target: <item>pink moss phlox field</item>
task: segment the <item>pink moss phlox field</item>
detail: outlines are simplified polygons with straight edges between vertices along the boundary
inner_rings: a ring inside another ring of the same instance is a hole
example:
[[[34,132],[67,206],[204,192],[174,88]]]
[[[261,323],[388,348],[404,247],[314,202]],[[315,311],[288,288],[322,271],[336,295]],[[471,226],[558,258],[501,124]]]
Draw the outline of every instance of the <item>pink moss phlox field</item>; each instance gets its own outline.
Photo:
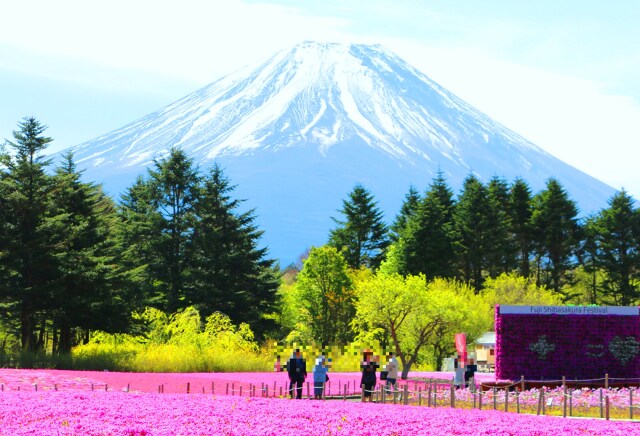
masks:
[[[212,382],[215,394],[226,394],[229,386],[229,395],[239,395],[242,386],[243,396],[247,396],[252,385],[256,387],[256,396],[260,396],[260,389],[266,388],[269,396],[273,396],[274,383],[277,396],[282,388],[283,394],[288,388],[287,372],[241,373],[140,373],[93,371],[38,370],[0,369],[0,381],[6,390],[35,390],[35,384],[39,391],[48,390],[69,390],[90,391],[92,386],[95,390],[124,391],[128,388],[130,392],[142,392],[157,393],[161,385],[163,393],[186,393],[188,383],[190,393],[211,393]],[[327,394],[340,395],[344,393],[344,386],[347,385],[349,394],[360,393],[360,373],[335,373],[329,372],[330,379],[327,388]],[[452,380],[453,372],[412,372],[409,377],[423,384],[429,379],[437,379]],[[494,380],[494,375],[478,373],[477,380],[488,382]],[[414,390],[415,382],[409,381],[409,388]],[[307,381],[312,383],[312,378],[309,374]],[[401,386],[405,381],[398,381]]]
[[[487,435],[498,434],[537,435],[545,434],[592,435],[627,435],[637,433],[639,424],[619,422],[509,414],[505,412],[374,404],[356,402],[271,399],[208,395],[164,394],[113,392],[35,392],[13,391],[0,394],[0,427],[2,434],[21,435],[155,435],[297,435],[335,434],[354,435],[440,435],[465,434]]]
[[[566,378],[582,380],[603,378],[607,374],[613,378],[637,378],[640,373],[640,355],[638,345],[640,341],[640,316],[597,315],[521,314],[501,314],[497,305],[495,318],[496,340],[496,377],[503,379],[518,380],[522,376],[529,380]],[[540,347],[536,353],[536,345]]]

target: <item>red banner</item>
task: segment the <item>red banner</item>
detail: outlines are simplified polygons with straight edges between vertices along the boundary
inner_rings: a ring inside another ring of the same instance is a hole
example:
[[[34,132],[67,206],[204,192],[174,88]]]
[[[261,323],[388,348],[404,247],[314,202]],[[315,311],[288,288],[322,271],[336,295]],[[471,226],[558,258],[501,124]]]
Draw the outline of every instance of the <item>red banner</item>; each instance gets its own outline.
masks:
[[[461,366],[466,366],[467,349],[466,344],[466,333],[456,333],[455,336],[455,342],[456,350],[460,357],[461,361]]]

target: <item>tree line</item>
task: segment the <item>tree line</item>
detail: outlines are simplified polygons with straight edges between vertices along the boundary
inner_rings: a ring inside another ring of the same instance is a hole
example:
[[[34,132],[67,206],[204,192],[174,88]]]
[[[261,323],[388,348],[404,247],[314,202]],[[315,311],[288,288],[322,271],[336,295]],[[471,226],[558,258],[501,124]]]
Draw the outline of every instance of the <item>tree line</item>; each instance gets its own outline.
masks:
[[[564,303],[625,305],[640,304],[640,212],[634,199],[622,189],[609,200],[607,207],[586,218],[579,218],[577,206],[557,179],[549,178],[545,188],[534,195],[526,181],[518,179],[510,183],[496,176],[484,185],[473,173],[465,179],[457,198],[440,172],[423,195],[411,186],[405,197],[401,209],[390,226],[386,225],[373,195],[365,187],[358,185],[350,192],[340,211],[341,218],[334,219],[337,225],[330,233],[328,244],[341,252],[350,268],[356,269],[364,267],[376,270],[385,265],[386,269],[405,276],[424,274],[427,279],[450,278],[466,283],[478,292],[487,278],[495,278],[504,273],[514,273],[534,280],[537,286],[544,286],[554,291]]]
[[[89,341],[89,332],[97,330],[113,333],[143,329],[133,321],[132,312],[151,307],[171,313],[193,305],[205,318],[215,312],[223,312],[237,324],[245,322],[261,334],[273,328],[273,321],[264,316],[274,308],[280,273],[274,260],[267,258],[266,249],[259,246],[261,232],[254,223],[254,211],[239,212],[240,201],[232,198],[233,187],[218,165],[203,173],[184,152],[174,149],[165,157],[157,161],[126,190],[118,204],[102,191],[101,186],[83,181],[70,152],[54,169],[43,153],[52,139],[44,135],[46,127],[32,116],[21,121],[0,155],[0,291],[1,349],[5,349],[7,337],[12,334],[20,340],[20,348],[25,351],[47,350],[67,354],[75,344]]]
[[[118,203],[105,194],[100,185],[84,182],[70,152],[55,167],[43,154],[52,139],[44,135],[46,127],[34,118],[24,118],[0,155],[0,352],[7,334],[19,337],[21,350],[68,353],[74,345],[88,342],[93,331],[134,333],[148,331],[142,317],[131,314],[149,307],[171,314],[193,307],[205,319],[217,312],[224,313],[235,324],[247,323],[259,339],[270,338],[289,342],[326,344],[374,340],[394,348],[406,371],[427,349],[436,364],[452,351],[454,332],[465,331],[475,338],[490,327],[493,304],[638,304],[640,216],[633,199],[623,190],[614,195],[606,209],[580,220],[577,207],[557,180],[549,179],[545,188],[534,195],[525,180],[506,181],[497,177],[485,184],[470,174],[456,197],[440,172],[423,194],[411,187],[393,223],[387,225],[372,193],[357,184],[344,200],[324,246],[311,248],[301,268],[289,267],[283,271],[259,244],[262,231],[255,225],[255,210],[240,212],[242,201],[233,198],[233,185],[218,165],[202,172],[185,152],[173,148],[126,189]]]

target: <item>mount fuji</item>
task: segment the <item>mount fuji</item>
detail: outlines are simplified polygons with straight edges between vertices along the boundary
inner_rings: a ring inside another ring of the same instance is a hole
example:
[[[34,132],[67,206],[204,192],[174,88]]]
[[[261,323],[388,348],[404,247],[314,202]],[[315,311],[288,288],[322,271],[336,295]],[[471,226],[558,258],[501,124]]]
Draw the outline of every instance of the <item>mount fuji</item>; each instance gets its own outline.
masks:
[[[255,210],[258,225],[264,230],[263,243],[269,247],[269,255],[285,265],[296,260],[308,247],[325,244],[332,224],[331,217],[338,217],[342,201],[358,182],[371,192],[389,222],[393,219],[411,185],[423,192],[440,170],[456,192],[466,176],[473,173],[484,182],[497,175],[511,182],[518,176],[528,182],[534,193],[543,189],[549,176],[557,178],[585,214],[603,207],[616,190],[559,160],[469,105],[381,46],[304,42],[288,50],[281,51],[260,65],[246,68],[224,77],[165,107],[121,128],[71,148],[78,166],[85,169],[85,179],[103,183],[108,194],[119,195],[155,159],[164,157],[171,147],[179,147],[195,159],[201,170],[219,162],[236,188],[233,195]]]

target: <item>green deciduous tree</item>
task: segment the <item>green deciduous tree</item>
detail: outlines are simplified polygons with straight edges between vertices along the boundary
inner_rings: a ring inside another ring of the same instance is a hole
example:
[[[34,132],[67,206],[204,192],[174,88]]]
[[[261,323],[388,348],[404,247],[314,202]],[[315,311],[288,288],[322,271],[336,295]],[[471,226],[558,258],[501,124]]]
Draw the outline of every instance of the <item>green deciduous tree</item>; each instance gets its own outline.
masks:
[[[354,304],[354,294],[348,274],[346,261],[340,253],[334,247],[328,246],[312,248],[298,277],[297,286],[300,303],[306,314],[314,338],[324,346],[334,343],[346,343],[353,338],[350,325],[352,319],[355,313]]]
[[[450,281],[441,278],[428,283],[424,275],[403,277],[396,274],[389,275],[380,273],[367,280],[358,281],[355,325],[359,326],[361,339],[378,338],[382,335],[388,337],[391,344],[402,365],[402,378],[406,379],[411,368],[418,360],[423,352],[429,350],[441,358],[453,348],[453,333],[467,330],[472,338],[477,337],[484,328],[483,324],[476,322],[473,299],[477,298],[473,292],[463,293],[464,285],[450,285]]]
[[[332,218],[338,226],[331,231],[328,244],[341,251],[349,266],[354,269],[358,269],[363,266],[374,269],[378,268],[384,257],[385,251],[389,243],[387,227],[383,220],[383,213],[378,207],[372,194],[358,183],[349,194],[348,199],[343,201],[343,206],[340,211],[344,219]]]

